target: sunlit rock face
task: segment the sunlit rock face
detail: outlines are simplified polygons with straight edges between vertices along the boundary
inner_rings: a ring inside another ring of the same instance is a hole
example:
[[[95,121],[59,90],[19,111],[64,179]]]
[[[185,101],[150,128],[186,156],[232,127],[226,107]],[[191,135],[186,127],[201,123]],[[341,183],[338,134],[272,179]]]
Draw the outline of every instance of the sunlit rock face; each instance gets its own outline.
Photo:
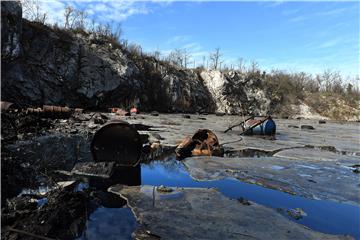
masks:
[[[215,70],[194,70],[181,68],[140,53],[136,55],[130,52],[123,46],[109,39],[90,33],[49,27],[39,23],[31,22],[21,18],[21,5],[16,2],[2,2],[2,100],[16,102],[25,105],[36,105],[40,106],[44,104],[61,105],[94,109],[105,109],[109,107],[122,107],[127,108],[136,106],[143,111],[182,112],[215,112],[238,113],[242,112],[259,114],[267,112],[269,102],[260,87],[258,79],[245,79],[240,73],[234,72],[223,73]]]
[[[242,113],[246,114],[248,113],[260,115],[264,115],[268,113],[270,109],[270,100],[262,89],[261,79],[255,77],[251,78],[246,78],[244,74],[234,71],[230,71],[225,73],[215,70],[205,70],[200,73],[200,75],[216,103],[216,111],[227,113]]]
[[[2,59],[12,60],[20,56],[21,52],[20,43],[21,37],[22,23],[21,18],[22,20],[22,11],[21,6],[19,2],[7,2],[1,1],[1,28],[2,32],[1,37],[1,51]]]

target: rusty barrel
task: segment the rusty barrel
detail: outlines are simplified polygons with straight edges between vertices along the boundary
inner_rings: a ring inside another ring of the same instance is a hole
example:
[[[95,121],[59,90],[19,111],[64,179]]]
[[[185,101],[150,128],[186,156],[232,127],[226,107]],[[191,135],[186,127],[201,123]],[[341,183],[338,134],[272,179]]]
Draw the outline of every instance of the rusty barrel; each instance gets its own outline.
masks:
[[[251,130],[247,131],[246,135],[274,135],[276,132],[276,125],[272,118],[269,118],[264,121],[259,120],[255,119],[251,119],[245,122],[245,129],[254,126]]]
[[[66,107],[56,106],[47,105],[43,105],[43,115],[46,117],[63,118],[68,118],[71,114],[70,108]]]
[[[186,137],[182,142],[175,150],[175,152],[178,158],[183,158],[191,156],[199,156],[203,155],[214,156],[223,156],[223,150],[219,143],[217,136],[211,130],[207,129],[200,129],[191,137]]]
[[[136,166],[139,162],[142,146],[142,142],[139,134],[135,128],[127,122],[119,120],[115,120],[117,121],[112,121],[106,124],[98,130],[95,134],[91,143],[91,150],[94,161],[99,162],[116,162],[118,166],[130,167],[131,166]]]
[[[2,102],[1,100],[0,105],[1,110],[8,110],[13,104],[14,103],[3,101]]]

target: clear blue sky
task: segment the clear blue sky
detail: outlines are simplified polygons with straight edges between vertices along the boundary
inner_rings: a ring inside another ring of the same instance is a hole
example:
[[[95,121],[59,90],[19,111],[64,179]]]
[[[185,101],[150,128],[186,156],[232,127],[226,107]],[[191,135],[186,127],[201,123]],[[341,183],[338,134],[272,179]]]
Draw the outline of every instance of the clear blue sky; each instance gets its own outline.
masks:
[[[208,56],[216,47],[220,47],[227,65],[236,64],[240,57],[248,61],[256,60],[262,68],[268,70],[272,68],[293,71],[303,71],[313,73],[318,73],[328,69],[339,70],[344,75],[352,75],[359,74],[359,22],[360,2],[356,1],[348,2],[186,2],[156,2],[93,1],[71,2],[58,1],[45,3],[45,9],[53,13],[52,18],[61,21],[60,8],[66,4],[70,4],[89,11],[89,16],[103,22],[112,21],[116,23],[121,22],[124,33],[123,37],[142,46],[144,50],[149,51],[160,50],[164,55],[175,48],[185,48],[191,52],[197,63],[202,63],[202,56]]]

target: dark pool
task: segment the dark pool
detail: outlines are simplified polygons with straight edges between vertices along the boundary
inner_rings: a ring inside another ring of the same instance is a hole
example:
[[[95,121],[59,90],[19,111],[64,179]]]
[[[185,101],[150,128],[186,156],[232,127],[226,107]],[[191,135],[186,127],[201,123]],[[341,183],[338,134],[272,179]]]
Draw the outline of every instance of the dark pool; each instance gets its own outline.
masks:
[[[78,240],[90,240],[105,239],[107,240],[132,239],[131,236],[132,232],[136,229],[137,223],[135,218],[130,208],[126,207],[120,208],[113,208],[99,207],[90,215],[88,220],[86,224],[86,227],[82,235]]]
[[[360,206],[356,206],[347,204],[343,204],[331,201],[321,200],[313,200],[288,194],[278,191],[251,184],[245,183],[235,179],[229,179],[210,181],[196,181],[191,178],[184,165],[172,157],[159,161],[154,161],[148,164],[141,166],[141,185],[152,185],[157,186],[162,185],[176,187],[191,187],[216,188],[227,197],[236,199],[241,197],[272,208],[284,210],[284,215],[293,220],[310,228],[321,232],[335,234],[348,234],[353,236],[357,239],[360,239]],[[302,208],[308,215],[299,220],[295,220],[291,218],[285,213],[287,209],[292,209],[295,208]]]

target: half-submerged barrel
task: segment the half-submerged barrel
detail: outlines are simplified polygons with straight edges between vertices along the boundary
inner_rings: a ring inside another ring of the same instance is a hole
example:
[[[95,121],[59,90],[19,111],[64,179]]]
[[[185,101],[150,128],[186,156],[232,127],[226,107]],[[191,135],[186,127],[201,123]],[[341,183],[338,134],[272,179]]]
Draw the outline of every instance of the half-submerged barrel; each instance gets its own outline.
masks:
[[[276,125],[272,118],[270,117],[269,117],[264,120],[251,119],[245,122],[245,135],[275,135],[276,131]]]
[[[94,161],[99,162],[115,162],[119,166],[127,167],[136,166],[139,162],[142,146],[142,142],[139,134],[135,128],[125,121],[118,120],[116,121],[112,121],[108,123],[98,130],[95,134],[91,143],[91,150]]]

